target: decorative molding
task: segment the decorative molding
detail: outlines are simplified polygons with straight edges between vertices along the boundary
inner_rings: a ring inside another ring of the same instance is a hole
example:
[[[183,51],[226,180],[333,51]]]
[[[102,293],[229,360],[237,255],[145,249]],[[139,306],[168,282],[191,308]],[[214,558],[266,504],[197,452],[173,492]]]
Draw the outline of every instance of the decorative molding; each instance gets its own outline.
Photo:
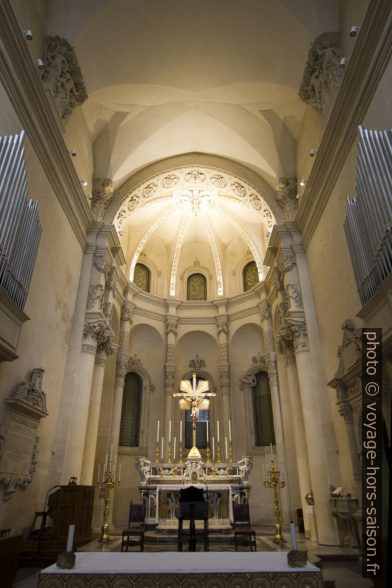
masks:
[[[45,370],[41,368],[36,368],[30,371],[28,379],[19,383],[14,392],[5,402],[7,408],[4,422],[0,428],[0,483],[3,487],[3,500],[7,501],[18,488],[25,489],[31,482],[38,461],[37,457],[39,438],[36,433],[40,420],[48,415],[46,404],[46,395],[42,388],[42,381]]]
[[[128,369],[141,368],[143,367],[143,364],[141,360],[137,355],[137,353],[133,353],[135,354],[129,358],[128,363]]]
[[[57,36],[53,37],[49,36],[45,38],[44,47],[44,68],[41,74],[42,86],[51,93],[57,110],[61,119],[66,121],[74,108],[84,103],[88,97],[84,83],[83,78],[74,49],[66,39]]]
[[[102,220],[105,213],[108,207],[112,201],[114,196],[113,185],[113,181],[109,178],[93,178],[93,187],[91,201],[91,208],[95,216],[98,220]]]
[[[358,125],[362,123],[392,54],[392,14],[390,0],[375,0],[370,2],[355,43],[353,52],[345,69],[345,74],[328,120],[304,193],[301,198],[295,221],[303,236],[304,247],[308,246],[330,197],[356,137]]]
[[[325,114],[327,111],[334,91],[339,85],[343,76],[343,70],[339,67],[339,63],[341,56],[341,48],[340,33],[336,32],[325,32],[317,37],[311,45],[308,56],[301,85],[299,91],[299,96],[306,104],[310,104],[317,112]]]
[[[65,213],[72,229],[82,248],[86,246],[86,236],[94,221],[92,214],[58,125],[56,116],[53,112],[30,54],[24,37],[9,0],[3,0],[0,4],[0,36],[2,40],[0,48],[0,78],[27,135],[57,198]]]
[[[270,228],[275,222],[275,216],[262,193],[246,180],[225,171],[205,165],[189,165],[187,166],[178,166],[169,172],[161,172],[134,186],[132,180],[123,184],[115,194],[116,199],[119,203],[115,212],[113,222],[119,232],[127,220],[137,209],[149,203],[151,199],[163,198],[171,198],[172,194],[168,197],[168,190],[172,190],[182,183],[187,184],[201,183],[206,188],[214,191],[222,189],[229,200],[236,200],[256,211],[262,218],[264,223]]]

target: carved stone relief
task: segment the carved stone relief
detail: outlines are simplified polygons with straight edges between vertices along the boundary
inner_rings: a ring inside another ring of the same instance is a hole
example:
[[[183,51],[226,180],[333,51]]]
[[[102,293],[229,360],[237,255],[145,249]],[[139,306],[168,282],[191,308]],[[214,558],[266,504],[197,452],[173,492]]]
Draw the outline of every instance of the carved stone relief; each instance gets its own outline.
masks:
[[[229,323],[228,320],[227,316],[216,316],[218,336],[222,333],[226,335],[228,334]]]
[[[290,307],[296,309],[302,309],[302,299],[299,287],[298,285],[288,284],[286,287],[286,293],[287,299],[289,302]]]
[[[90,310],[96,306],[100,309],[102,309],[103,305],[104,287],[101,283],[96,285],[90,285],[88,293],[87,306],[87,310]]]
[[[339,67],[339,63],[341,56],[341,45],[339,32],[326,32],[316,38],[310,48],[302,82],[299,91],[299,96],[305,103],[309,104],[319,113],[325,113],[329,105],[333,90],[339,86],[342,78],[343,72]]]
[[[7,501],[18,488],[25,489],[31,482],[37,463],[39,436],[36,435],[40,419],[48,415],[46,404],[46,395],[42,388],[42,380],[45,369],[36,368],[31,371],[27,380],[20,382],[11,396],[5,400],[6,408],[5,420],[0,428],[0,483],[3,488],[3,499]]]
[[[287,219],[291,219],[295,214],[298,207],[297,190],[297,182],[296,178],[292,178],[280,177],[278,185],[276,189],[276,199],[279,205],[282,209]]]
[[[62,120],[66,120],[76,106],[83,104],[87,98],[87,94],[82,75],[74,49],[67,40],[57,37],[46,37],[44,51],[44,61],[45,65],[41,75],[41,78],[44,88],[51,92],[57,109]]]
[[[177,335],[178,320],[178,317],[167,317],[166,327],[166,331],[168,335],[171,333],[175,335]]]
[[[103,217],[107,209],[112,201],[114,196],[113,187],[113,181],[109,178],[94,178],[93,183],[93,188],[91,202],[91,207],[94,214],[97,220],[102,220]]]
[[[123,302],[121,309],[121,321],[127,322],[126,321],[130,322],[131,325],[132,323],[132,316],[134,308],[134,305],[130,302],[126,300],[126,301]]]

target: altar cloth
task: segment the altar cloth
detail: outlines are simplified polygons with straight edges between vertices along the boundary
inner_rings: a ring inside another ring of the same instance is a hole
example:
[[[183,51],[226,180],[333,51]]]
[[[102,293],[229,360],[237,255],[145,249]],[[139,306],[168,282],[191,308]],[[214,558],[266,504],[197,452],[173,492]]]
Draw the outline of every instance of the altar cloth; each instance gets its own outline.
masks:
[[[323,585],[320,570],[309,562],[304,568],[290,568],[287,563],[287,552],[197,552],[193,553],[161,552],[146,553],[94,552],[76,552],[76,563],[73,569],[60,569],[54,564],[40,571],[38,586],[44,588],[58,587],[103,586],[171,586],[171,580],[175,586],[211,586],[211,579],[216,579],[218,587],[239,578],[249,586],[268,586],[273,581],[285,579],[287,588],[296,587],[318,588]]]

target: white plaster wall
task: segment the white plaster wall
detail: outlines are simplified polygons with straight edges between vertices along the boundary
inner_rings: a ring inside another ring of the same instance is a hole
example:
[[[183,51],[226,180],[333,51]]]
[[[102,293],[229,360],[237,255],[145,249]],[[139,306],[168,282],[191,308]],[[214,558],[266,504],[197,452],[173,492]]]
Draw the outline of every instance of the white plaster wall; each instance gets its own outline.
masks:
[[[39,201],[39,216],[43,229],[29,292],[24,310],[31,319],[23,327],[18,350],[19,358],[12,362],[0,363],[0,419],[4,414],[3,401],[21,380],[25,379],[32,368],[41,367],[46,370],[43,379],[43,389],[46,393],[49,416],[41,420],[38,430],[40,438],[37,468],[31,485],[24,491],[18,490],[6,504],[0,503],[0,527],[11,527],[13,531],[18,531],[32,523],[33,512],[43,509],[48,483],[49,470],[52,457],[52,445],[70,334],[70,330],[79,278],[82,252],[64,213],[54,194],[28,139],[25,140],[29,197]],[[0,134],[18,132],[22,127],[14,112],[7,97],[1,88]]]

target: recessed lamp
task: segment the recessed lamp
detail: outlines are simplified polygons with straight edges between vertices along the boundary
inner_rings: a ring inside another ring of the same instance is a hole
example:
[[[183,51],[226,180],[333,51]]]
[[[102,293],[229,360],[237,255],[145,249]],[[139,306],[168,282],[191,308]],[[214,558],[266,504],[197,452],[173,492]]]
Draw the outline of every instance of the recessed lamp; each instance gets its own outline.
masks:
[[[33,40],[33,35],[31,30],[29,29],[25,29],[27,30],[23,30],[22,32],[26,40],[31,41]]]

